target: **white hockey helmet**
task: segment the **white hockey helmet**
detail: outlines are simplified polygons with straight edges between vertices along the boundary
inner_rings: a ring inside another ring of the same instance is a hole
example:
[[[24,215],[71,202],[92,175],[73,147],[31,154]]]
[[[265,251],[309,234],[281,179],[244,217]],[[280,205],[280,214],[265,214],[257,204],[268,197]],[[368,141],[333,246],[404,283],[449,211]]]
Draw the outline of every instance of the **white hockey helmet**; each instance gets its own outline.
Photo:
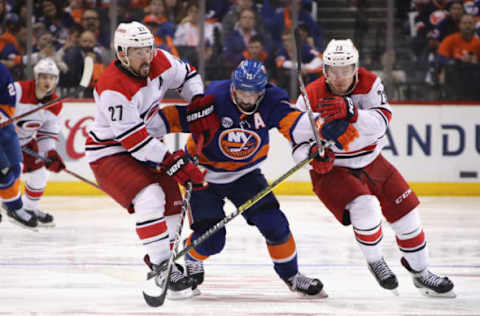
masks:
[[[355,69],[359,68],[358,67],[359,61],[359,56],[358,51],[350,39],[346,39],[340,40],[332,39],[328,44],[323,54],[323,58],[324,66],[342,66],[355,65]]]
[[[154,38],[152,34],[148,28],[144,25],[138,22],[134,21],[129,23],[120,23],[117,28],[114,34],[114,49],[116,53],[117,59],[119,56],[119,52],[122,51],[126,53],[128,52],[128,48],[133,47],[150,47],[154,48]],[[127,59],[127,66],[128,64],[128,57]]]
[[[52,58],[47,57],[42,59],[35,65],[33,69],[34,73],[34,78],[37,79],[39,74],[48,74],[56,76],[56,80],[55,85],[58,83],[59,79],[59,70],[55,62]]]

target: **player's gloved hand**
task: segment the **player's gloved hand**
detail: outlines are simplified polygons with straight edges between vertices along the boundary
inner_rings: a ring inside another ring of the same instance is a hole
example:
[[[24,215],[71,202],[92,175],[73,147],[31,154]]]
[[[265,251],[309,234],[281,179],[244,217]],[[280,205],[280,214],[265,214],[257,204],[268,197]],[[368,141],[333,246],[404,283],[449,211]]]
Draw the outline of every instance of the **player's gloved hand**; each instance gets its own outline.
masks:
[[[347,151],[349,150],[349,144],[355,140],[359,135],[357,129],[346,119],[342,119],[340,120],[336,120],[322,124],[320,127],[320,136],[329,141],[334,141],[336,146],[340,149]]]
[[[202,95],[195,96],[187,107],[187,121],[189,125],[189,128],[196,142],[197,142],[202,135],[206,145],[211,142],[216,132],[220,128],[220,123],[217,115],[215,112],[214,96],[210,94],[211,95],[200,96]]]
[[[61,156],[53,149],[49,151],[48,150],[45,165],[47,169],[53,172],[57,173],[65,169],[65,165]]]
[[[193,188],[199,188],[203,187],[204,179],[204,175],[200,169],[190,160],[183,150],[179,150],[172,153],[167,152],[164,159],[159,166],[160,170],[164,170],[167,175],[172,177],[181,185],[185,186],[187,182],[192,182]]]
[[[356,122],[358,118],[358,110],[350,97],[342,97],[336,96],[334,97],[328,97],[322,98],[311,108],[315,112],[319,112],[326,122],[330,122],[334,120],[341,119],[345,119],[350,122]]]
[[[320,157],[318,153],[318,146],[316,143],[312,143],[314,144],[310,147],[310,155],[316,153],[313,160],[309,163],[317,173],[321,174],[325,174],[331,171],[333,167],[335,159],[335,155],[333,151],[329,148],[326,148],[323,157]]]

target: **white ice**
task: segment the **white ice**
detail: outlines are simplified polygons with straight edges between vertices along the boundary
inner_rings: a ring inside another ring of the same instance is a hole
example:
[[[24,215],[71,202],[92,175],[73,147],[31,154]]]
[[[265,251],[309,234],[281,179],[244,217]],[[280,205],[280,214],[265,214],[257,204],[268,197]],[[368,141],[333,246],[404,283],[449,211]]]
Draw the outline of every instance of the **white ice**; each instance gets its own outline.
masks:
[[[248,226],[240,215],[227,225],[227,245],[222,253],[206,261],[206,280],[201,287],[202,295],[190,300],[180,301],[168,301],[160,308],[150,308],[144,302],[141,292],[147,269],[142,260],[144,253],[134,230],[134,218],[107,197],[47,197],[41,201],[42,207],[55,215],[57,227],[36,233],[22,229],[8,222],[4,215],[0,227],[0,315],[74,315],[227,315],[231,316],[244,315],[403,315],[480,315],[480,198],[444,197],[421,197],[420,211],[431,258],[431,270],[448,276],[454,281],[457,298],[453,299],[423,297],[414,287],[409,274],[399,264],[400,254],[396,246],[392,231],[386,223],[384,227],[384,256],[400,281],[398,297],[379,287],[367,268],[350,228],[341,226],[315,197],[279,197],[282,208],[289,219],[297,245],[300,270],[306,275],[321,278],[329,298],[315,300],[296,297],[275,274],[262,237],[256,229]],[[183,236],[190,230],[185,227]]]

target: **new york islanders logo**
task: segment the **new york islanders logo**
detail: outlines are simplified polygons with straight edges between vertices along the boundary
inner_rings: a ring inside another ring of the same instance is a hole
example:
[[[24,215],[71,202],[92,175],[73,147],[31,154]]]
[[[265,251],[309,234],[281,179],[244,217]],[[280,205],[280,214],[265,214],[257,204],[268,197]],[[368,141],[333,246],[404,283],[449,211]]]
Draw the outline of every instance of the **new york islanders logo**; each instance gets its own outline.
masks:
[[[219,137],[219,146],[223,154],[229,158],[236,160],[243,160],[248,158],[254,154],[257,151],[261,144],[261,139],[259,135],[253,131],[236,128],[222,131]]]

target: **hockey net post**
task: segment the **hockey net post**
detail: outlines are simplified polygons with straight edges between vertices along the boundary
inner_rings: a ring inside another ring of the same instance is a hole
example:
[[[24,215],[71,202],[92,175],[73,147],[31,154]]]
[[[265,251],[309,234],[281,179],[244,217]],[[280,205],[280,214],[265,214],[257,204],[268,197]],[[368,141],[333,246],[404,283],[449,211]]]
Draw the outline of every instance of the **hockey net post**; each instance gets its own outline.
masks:
[[[11,118],[1,123],[0,124],[0,129],[12,123],[21,119],[38,111],[49,108],[59,103],[66,99],[71,98],[77,96],[81,92],[88,87],[92,77],[93,73],[94,64],[93,60],[90,56],[86,56],[84,60],[84,67],[81,79],[78,87],[74,91],[56,99],[46,103],[22,114]]]

